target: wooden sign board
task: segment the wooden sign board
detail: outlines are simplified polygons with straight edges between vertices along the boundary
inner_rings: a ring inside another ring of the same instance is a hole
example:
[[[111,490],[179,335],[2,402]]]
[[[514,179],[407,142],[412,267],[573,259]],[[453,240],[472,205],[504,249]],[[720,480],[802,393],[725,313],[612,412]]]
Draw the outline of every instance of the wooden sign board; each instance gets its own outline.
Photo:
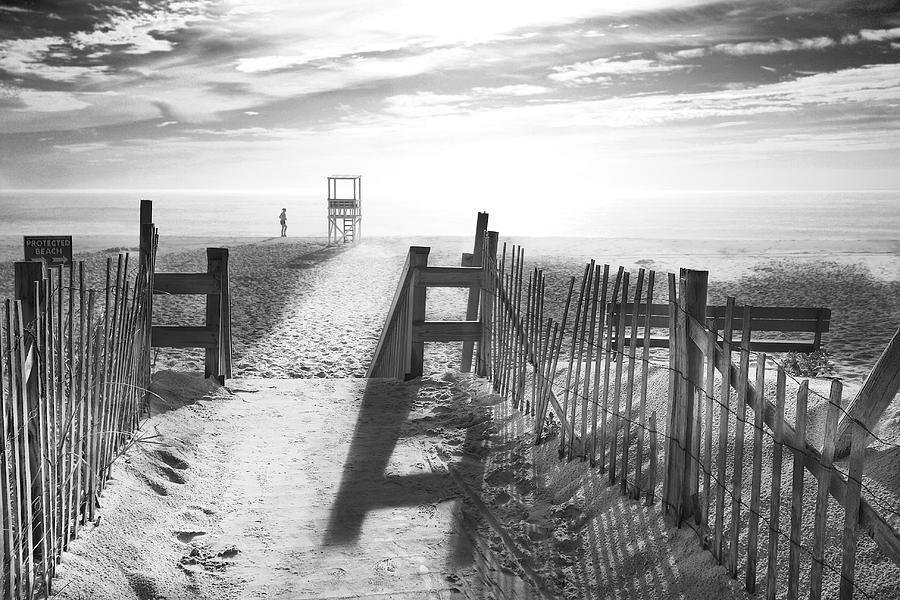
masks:
[[[24,236],[24,257],[25,261],[46,261],[54,263],[63,263],[72,261],[73,255],[72,236]]]

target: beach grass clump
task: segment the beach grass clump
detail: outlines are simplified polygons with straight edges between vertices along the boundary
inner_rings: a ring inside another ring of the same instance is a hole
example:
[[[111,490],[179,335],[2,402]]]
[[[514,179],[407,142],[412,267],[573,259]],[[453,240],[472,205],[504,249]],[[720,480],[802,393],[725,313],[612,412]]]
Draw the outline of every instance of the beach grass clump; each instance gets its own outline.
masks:
[[[788,352],[784,359],[783,364],[786,371],[791,375],[803,377],[825,377],[834,374],[834,366],[827,351],[824,347],[809,353],[797,352]]]

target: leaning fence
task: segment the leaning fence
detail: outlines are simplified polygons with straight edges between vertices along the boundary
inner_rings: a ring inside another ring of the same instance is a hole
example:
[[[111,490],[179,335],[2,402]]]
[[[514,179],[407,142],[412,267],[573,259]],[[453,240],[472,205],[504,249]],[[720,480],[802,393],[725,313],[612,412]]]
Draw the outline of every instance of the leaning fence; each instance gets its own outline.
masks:
[[[476,321],[466,321],[479,342],[480,374],[490,378],[495,389],[532,423],[535,443],[558,444],[560,459],[585,461],[621,487],[622,493],[651,505],[658,502],[677,525],[692,527],[715,559],[750,592],[764,592],[767,598],[823,597],[823,590],[843,598],[874,596],[854,578],[859,531],[864,531],[883,555],[900,566],[900,537],[883,515],[900,516],[897,509],[869,488],[863,478],[865,449],[875,422],[900,381],[895,365],[883,359],[848,409],[839,380],[819,400],[828,402],[823,447],[813,447],[807,429],[807,399],[818,394],[804,381],[795,381],[770,352],[817,349],[830,322],[830,310],[818,308],[738,306],[733,297],[723,307],[706,307],[706,272],[684,270],[678,275],[588,263],[580,280],[572,276],[561,314],[552,315],[545,298],[548,276],[540,267],[525,268],[524,250],[518,246],[497,248],[497,232],[486,232],[481,271],[481,309]],[[382,376],[421,375],[421,362],[412,371],[406,346],[415,337],[404,332],[427,329],[423,316],[405,312],[402,320],[388,320],[381,338],[395,340],[393,372],[379,371]],[[835,467],[835,454],[850,448],[846,472]],[[404,268],[405,287],[429,267]],[[898,334],[884,356],[896,356]],[[759,332],[776,332],[776,340],[758,339]],[[812,525],[804,524],[804,513],[812,514]]]
[[[131,255],[121,252],[116,260],[107,258],[104,289],[88,289],[83,261],[55,267],[39,263],[16,263],[16,300],[5,300],[0,346],[2,350],[2,403],[0,469],[0,520],[2,524],[2,597],[13,599],[50,596],[53,573],[62,553],[84,524],[95,519],[97,499],[105,487],[113,460],[131,441],[144,407],[144,392],[149,386],[149,345],[152,284],[157,238],[153,225],[145,225],[136,266]]]

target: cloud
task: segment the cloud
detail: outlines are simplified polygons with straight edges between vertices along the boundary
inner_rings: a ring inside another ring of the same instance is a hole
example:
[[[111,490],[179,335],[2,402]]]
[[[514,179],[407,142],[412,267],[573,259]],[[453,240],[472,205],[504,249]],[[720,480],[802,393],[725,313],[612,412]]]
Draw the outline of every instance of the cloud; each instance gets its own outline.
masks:
[[[108,148],[110,144],[103,142],[92,142],[90,143],[78,143],[54,145],[53,148],[59,150],[69,153],[77,154],[86,153]]]
[[[511,96],[520,97],[544,94],[554,91],[544,86],[525,84],[518,84],[516,85],[509,85],[497,87],[475,87],[471,89],[473,93],[484,96]]]
[[[69,42],[75,49],[82,50],[86,48],[96,49],[106,47],[124,47],[123,53],[136,55],[171,51],[175,46],[169,41],[156,36],[160,34],[172,33],[186,27],[191,21],[203,18],[205,14],[207,3],[203,1],[183,1],[169,2],[162,8],[150,11],[114,14],[106,20],[97,24],[91,31],[78,31],[69,36]]]
[[[0,43],[0,68],[12,74],[25,77],[38,77],[42,79],[58,82],[71,82],[89,76],[102,74],[108,69],[104,66],[83,66],[55,65],[45,64],[48,58],[58,59],[66,56],[68,51],[63,38],[58,36],[44,36],[33,38],[7,40]]]
[[[863,29],[856,33],[843,35],[839,40],[825,36],[807,38],[736,42],[730,43],[722,43],[704,47],[689,48],[668,53],[661,53],[657,56],[662,60],[669,61],[681,59],[687,60],[696,59],[712,55],[726,55],[740,57],[803,51],[819,51],[834,48],[840,45],[850,46],[865,42],[881,42],[900,39],[900,27],[889,29]]]
[[[669,72],[688,68],[687,66],[679,65],[664,64],[657,61],[644,59],[619,60],[607,58],[599,58],[588,62],[581,62],[568,65],[553,67],[554,72],[549,75],[550,79],[567,84],[578,85],[606,81],[612,76],[633,76]]]

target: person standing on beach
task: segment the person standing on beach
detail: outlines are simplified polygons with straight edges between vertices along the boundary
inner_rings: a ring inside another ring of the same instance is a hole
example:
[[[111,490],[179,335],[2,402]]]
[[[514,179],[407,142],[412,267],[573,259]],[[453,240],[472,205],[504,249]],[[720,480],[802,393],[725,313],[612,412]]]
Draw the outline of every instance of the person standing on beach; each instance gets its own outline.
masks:
[[[281,212],[279,217],[281,226],[281,237],[286,237],[287,225],[286,208],[283,208]]]

